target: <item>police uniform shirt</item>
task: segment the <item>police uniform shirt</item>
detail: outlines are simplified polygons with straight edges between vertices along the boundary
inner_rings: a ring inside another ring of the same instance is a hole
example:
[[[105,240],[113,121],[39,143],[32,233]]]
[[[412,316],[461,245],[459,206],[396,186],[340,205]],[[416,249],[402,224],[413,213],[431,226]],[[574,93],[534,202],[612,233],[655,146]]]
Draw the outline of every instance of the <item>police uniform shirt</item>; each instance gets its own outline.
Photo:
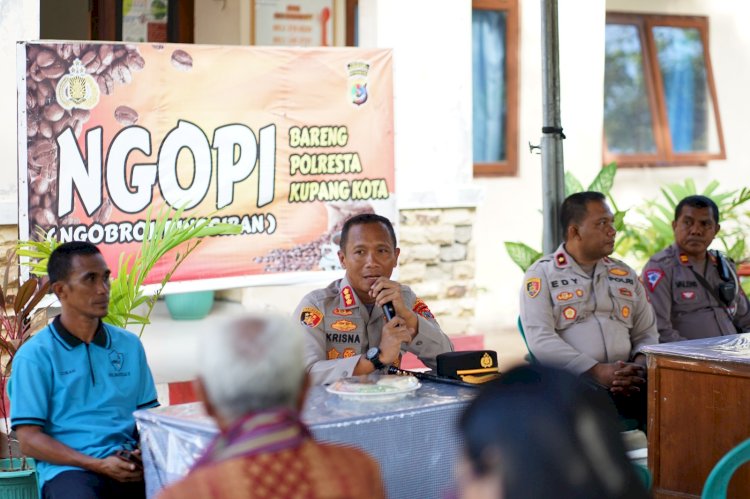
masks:
[[[326,288],[313,291],[304,297],[294,314],[309,331],[305,338],[305,362],[314,384],[327,384],[343,377],[351,376],[361,356],[370,348],[380,344],[382,328],[387,321],[381,307],[374,306],[371,312],[359,299],[347,279],[343,278],[333,282]],[[436,355],[453,350],[450,340],[442,330],[427,306],[422,300],[418,299],[409,287],[401,284],[402,296],[405,304],[416,313],[419,321],[418,333],[411,342],[405,346],[404,351],[413,353],[429,368],[436,370]]]
[[[631,360],[645,346],[657,343],[657,331],[653,312],[647,301],[643,287],[632,269],[622,262],[606,257],[596,263],[592,276],[585,272],[561,245],[555,253],[543,257],[532,265],[526,273],[520,301],[521,320],[530,349],[540,362],[559,366],[580,375],[597,364]]]
[[[19,349],[15,357],[9,385],[11,404],[11,426],[32,425],[40,426],[45,434],[81,453],[97,458],[104,458],[123,448],[132,448],[136,444],[134,410],[159,406],[156,390],[142,344],[137,336],[127,331],[101,322],[90,344],[86,344],[66,330],[58,315],[53,322],[35,335]],[[79,468],[39,461],[37,467],[41,484],[62,472]]]
[[[718,301],[699,281],[691,269],[701,274],[710,285],[715,289],[723,282],[719,274],[715,256],[707,253],[706,264],[693,267],[686,254],[682,253],[677,245],[674,244],[653,256],[645,266],[642,275],[643,283],[656,315],[660,341],[667,342],[735,334],[737,330],[732,322],[732,317],[743,331],[750,329],[750,308],[746,297],[736,278],[736,270],[732,262],[725,258],[736,281],[737,291],[734,301],[728,307]]]

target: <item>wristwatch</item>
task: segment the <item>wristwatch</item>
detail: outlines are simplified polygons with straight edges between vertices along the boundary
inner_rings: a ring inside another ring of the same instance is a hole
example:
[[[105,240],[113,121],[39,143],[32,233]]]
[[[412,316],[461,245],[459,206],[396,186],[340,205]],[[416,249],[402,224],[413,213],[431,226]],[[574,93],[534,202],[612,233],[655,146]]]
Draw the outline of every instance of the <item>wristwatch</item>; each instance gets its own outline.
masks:
[[[380,370],[386,367],[385,365],[379,358],[381,351],[379,347],[371,347],[367,352],[365,356],[367,360],[369,360],[374,366],[376,370]]]

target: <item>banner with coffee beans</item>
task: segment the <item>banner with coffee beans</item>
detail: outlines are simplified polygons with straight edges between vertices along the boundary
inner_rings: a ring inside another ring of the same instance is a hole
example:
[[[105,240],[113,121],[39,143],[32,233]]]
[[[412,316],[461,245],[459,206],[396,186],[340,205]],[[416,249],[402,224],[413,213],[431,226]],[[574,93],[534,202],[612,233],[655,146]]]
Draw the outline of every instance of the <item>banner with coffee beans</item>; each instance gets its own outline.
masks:
[[[44,230],[61,241],[84,240],[98,244],[113,271],[122,253],[135,254],[143,237],[149,208],[154,216],[164,205],[186,208],[183,216],[241,224],[242,234],[205,239],[170,281],[187,283],[218,279],[235,279],[231,285],[301,281],[305,275],[338,269],[337,236],[345,219],[355,213],[376,212],[395,220],[393,131],[392,53],[384,49],[235,47],[163,44],[138,44],[58,42],[18,44],[19,132],[19,238],[41,238]],[[154,270],[148,282],[160,282],[169,266],[168,261]]]

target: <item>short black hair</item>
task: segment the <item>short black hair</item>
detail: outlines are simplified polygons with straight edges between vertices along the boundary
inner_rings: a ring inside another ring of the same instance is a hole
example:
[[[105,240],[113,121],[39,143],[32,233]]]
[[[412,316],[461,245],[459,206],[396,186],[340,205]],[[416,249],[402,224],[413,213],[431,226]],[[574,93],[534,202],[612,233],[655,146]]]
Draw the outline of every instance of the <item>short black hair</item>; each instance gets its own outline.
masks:
[[[51,284],[59,281],[63,281],[68,277],[70,270],[73,257],[78,256],[87,256],[101,254],[100,250],[92,243],[83,241],[72,241],[60,245],[50,255],[47,266],[47,271],[49,278]]]
[[[719,222],[719,210],[717,205],[713,200],[706,196],[702,195],[691,195],[681,200],[677,205],[675,209],[674,221],[677,221],[684,206],[689,206],[695,208],[711,208],[714,221],[717,225]]]
[[[560,211],[560,221],[563,233],[563,239],[567,241],[567,230],[570,225],[581,223],[587,214],[587,204],[592,201],[601,202],[606,202],[605,195],[600,192],[592,191],[585,191],[570,195],[563,201]]]
[[[561,369],[537,365],[527,365],[511,369],[500,378],[483,384],[477,396],[463,412],[458,425],[466,456],[476,476],[498,480],[502,487],[502,497],[557,497],[595,499],[625,499],[647,497],[646,491],[627,456],[620,432],[620,423],[614,407],[606,393],[588,385],[577,376]]]
[[[350,229],[356,225],[379,223],[385,226],[392,240],[394,249],[397,247],[397,241],[393,225],[389,219],[380,215],[369,213],[365,213],[361,214],[355,215],[346,220],[341,231],[340,243],[340,248],[344,250],[347,242]]]

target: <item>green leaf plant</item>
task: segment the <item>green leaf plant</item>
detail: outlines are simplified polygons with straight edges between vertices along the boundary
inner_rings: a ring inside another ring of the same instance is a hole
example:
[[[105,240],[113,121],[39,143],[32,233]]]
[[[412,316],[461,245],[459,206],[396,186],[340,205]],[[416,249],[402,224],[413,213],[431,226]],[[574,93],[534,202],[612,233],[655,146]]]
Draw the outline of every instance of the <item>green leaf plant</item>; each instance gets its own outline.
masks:
[[[32,277],[19,286],[17,258],[15,250],[10,248],[6,255],[6,262],[0,290],[0,416],[5,426],[5,434],[10,435],[8,424],[8,405],[7,383],[11,374],[13,360],[18,349],[30,338],[35,330],[35,326],[39,327],[45,323],[46,310],[34,310],[50,289],[47,277],[40,278]],[[9,463],[13,467],[13,448],[12,441],[9,436],[6,441]],[[26,458],[22,458],[19,470],[27,468]],[[39,315],[42,320],[35,320]]]
[[[167,283],[177,269],[198,246],[204,237],[241,233],[241,226],[237,224],[221,223],[212,223],[210,217],[182,220],[184,208],[173,209],[165,206],[158,213],[154,221],[151,217],[151,210],[147,211],[144,236],[141,246],[135,256],[122,253],[119,259],[116,276],[111,282],[109,309],[108,314],[103,321],[126,329],[131,324],[140,325],[139,338],[150,321],[149,318],[155,304]],[[38,276],[46,275],[46,266],[50,254],[60,243],[46,234],[42,234],[40,241],[19,241],[19,254],[30,258],[28,266],[31,273]],[[143,289],[144,283],[153,267],[164,257],[173,257],[171,266],[153,294],[145,294]],[[142,316],[135,312],[145,306],[145,312]],[[170,251],[179,250],[172,255]]]

